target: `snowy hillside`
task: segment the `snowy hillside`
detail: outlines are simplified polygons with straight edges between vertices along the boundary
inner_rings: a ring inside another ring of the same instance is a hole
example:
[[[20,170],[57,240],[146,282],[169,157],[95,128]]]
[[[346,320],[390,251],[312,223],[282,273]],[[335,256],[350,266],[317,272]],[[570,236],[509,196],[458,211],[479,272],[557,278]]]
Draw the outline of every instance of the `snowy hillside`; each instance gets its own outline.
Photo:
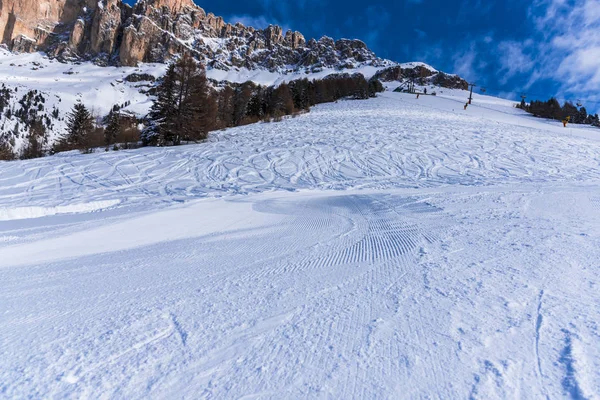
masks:
[[[17,111],[23,109],[23,98],[33,91],[43,99],[42,110],[36,114],[38,118],[49,119],[48,146],[64,133],[66,128],[66,117],[76,102],[80,101],[88,107],[97,118],[105,117],[116,104],[125,112],[131,113],[140,118],[146,117],[154,98],[148,92],[155,84],[154,80],[160,78],[166,70],[166,64],[141,64],[137,67],[100,67],[90,62],[72,63],[63,63],[52,59],[42,53],[24,54],[14,54],[0,47],[0,83],[10,90],[10,98],[4,112],[0,112],[0,136],[14,140],[14,149],[17,154],[29,134],[27,127],[15,115]],[[236,83],[251,81],[257,84],[270,86],[305,78],[312,79],[320,79],[335,73],[361,73],[368,79],[386,68],[365,65],[350,69],[321,68],[318,72],[291,71],[286,73],[271,72],[264,69],[233,68],[226,70],[207,68],[207,77],[218,82],[224,81]],[[422,67],[436,73],[435,69],[422,63],[396,64],[407,69]]]
[[[391,92],[400,83],[390,83],[388,92],[368,101],[345,101],[317,106],[310,113],[276,123],[262,123],[214,133],[207,143],[173,148],[150,148],[89,155],[70,153],[28,161],[0,163],[0,288],[0,394],[5,397],[240,398],[598,398],[600,394],[600,129],[560,124],[531,117],[506,100],[476,95],[473,106],[462,110],[468,92],[437,88],[438,96],[416,96]],[[111,83],[129,72],[119,67],[100,84],[119,99],[135,89],[113,89]]]
[[[152,82],[128,82],[126,78],[132,74],[148,74],[158,78],[163,74],[166,67],[162,64],[144,65],[139,68],[123,67],[99,67],[91,63],[73,64],[62,63],[50,59],[41,53],[29,54],[13,54],[0,48],[0,81],[12,91],[8,108],[16,111],[23,107],[18,103],[29,91],[36,90],[44,99],[43,110],[40,114],[51,118],[53,128],[49,133],[50,144],[65,131],[67,114],[78,100],[89,106],[95,116],[104,117],[115,104],[122,105],[128,102],[132,104],[124,110],[144,116],[151,106],[151,100],[145,92],[152,86]],[[5,113],[0,116],[2,130],[0,134],[6,134],[13,131],[18,121],[14,116],[9,119]],[[20,126],[17,140],[14,147],[19,149],[28,132],[24,126]],[[56,118],[51,114],[55,108],[58,112]]]

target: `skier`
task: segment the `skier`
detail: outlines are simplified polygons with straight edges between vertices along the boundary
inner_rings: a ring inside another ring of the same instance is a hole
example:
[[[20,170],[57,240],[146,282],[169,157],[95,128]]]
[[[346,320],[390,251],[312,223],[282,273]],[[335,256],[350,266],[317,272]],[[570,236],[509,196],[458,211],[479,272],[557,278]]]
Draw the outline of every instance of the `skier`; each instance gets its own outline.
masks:
[[[428,89],[424,88],[424,94],[427,95],[427,90]]]
[[[565,128],[566,128],[568,123],[570,122],[570,118],[572,117],[568,116],[562,121],[562,122]]]
[[[467,110],[467,108],[469,104],[468,101],[464,106],[464,110]]]
[[[417,92],[416,99],[419,99],[420,94],[418,93]]]

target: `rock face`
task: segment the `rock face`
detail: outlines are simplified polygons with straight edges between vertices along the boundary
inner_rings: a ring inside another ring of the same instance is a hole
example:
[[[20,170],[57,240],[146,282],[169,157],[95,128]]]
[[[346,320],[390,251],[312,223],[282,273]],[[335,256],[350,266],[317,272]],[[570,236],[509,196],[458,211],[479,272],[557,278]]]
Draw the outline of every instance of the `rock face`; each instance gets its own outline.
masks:
[[[446,87],[466,89],[468,84],[458,76],[444,74],[420,65],[401,66],[390,61],[378,58],[362,41],[344,39],[336,41],[328,37],[307,41],[300,32],[285,31],[278,25],[259,30],[239,24],[231,25],[222,18],[206,12],[191,0],[140,0],[132,7],[119,0],[0,0],[0,41],[14,51],[23,52],[44,51],[51,56],[63,61],[76,60],[91,60],[100,65],[113,65],[134,66],[141,62],[165,62],[174,56],[189,53],[210,67],[225,70],[235,68],[262,69],[282,73],[297,71],[318,72],[326,68],[351,69],[367,65],[382,68],[375,78],[386,81],[413,79],[423,84],[431,83]]]
[[[74,21],[88,9],[96,7],[96,1],[92,0],[0,0],[0,42],[14,48],[14,41],[17,41],[17,47],[21,47],[24,41],[32,42],[34,49],[45,45],[54,36],[59,35],[70,29]]]
[[[93,60],[100,64],[133,66],[141,62],[164,62],[175,55],[188,52],[213,67],[227,70],[234,67],[259,68],[282,72],[301,69],[316,70],[324,68],[350,68],[367,63],[377,66],[384,66],[392,63],[380,59],[362,42],[355,40],[335,40],[325,37],[319,40],[306,41],[302,33],[289,31],[284,33],[280,26],[270,26],[262,31],[239,24],[228,24],[222,18],[206,12],[191,0],[140,0],[132,7],[119,0],[0,0],[0,41],[14,51],[28,52],[40,50],[64,60],[76,59]]]
[[[384,69],[375,74],[374,78],[384,81],[396,81],[411,80],[420,85],[426,85],[431,84],[447,88],[467,90],[469,86],[467,81],[456,75],[451,75],[431,69],[421,65],[412,65],[409,67],[396,66]]]

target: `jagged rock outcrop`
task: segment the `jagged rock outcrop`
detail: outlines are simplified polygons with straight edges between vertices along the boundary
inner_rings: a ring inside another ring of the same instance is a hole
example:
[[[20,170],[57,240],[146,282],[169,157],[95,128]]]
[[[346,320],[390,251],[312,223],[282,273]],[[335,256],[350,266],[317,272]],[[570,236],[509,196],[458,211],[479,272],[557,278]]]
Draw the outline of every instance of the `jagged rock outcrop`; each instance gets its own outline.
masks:
[[[466,82],[459,77],[438,72],[420,65],[404,68],[390,61],[378,58],[361,40],[337,40],[327,37],[307,41],[300,32],[285,31],[280,26],[270,26],[262,30],[242,25],[226,23],[222,18],[206,12],[191,0],[140,0],[132,7],[119,0],[0,0],[0,41],[14,51],[27,52],[41,50],[61,60],[91,60],[101,65],[113,65],[134,66],[141,62],[164,62],[175,56],[185,53],[191,54],[212,68],[227,70],[234,68],[263,69],[283,73],[294,71],[318,72],[326,68],[342,70],[368,65],[386,69],[380,71],[376,78],[387,81],[400,80],[409,78],[453,88],[467,88]]]
[[[128,9],[120,6],[118,0],[106,0],[98,9],[94,12],[91,24],[90,43],[90,49],[93,54],[101,54],[99,53],[112,54],[118,47],[117,39],[121,29],[123,19],[128,17],[127,13]]]
[[[206,12],[191,0],[140,0],[132,7],[118,0],[0,0],[0,32],[4,32],[1,41],[15,51],[27,52],[41,50],[49,54],[66,60],[75,59],[94,60],[99,63],[132,66],[142,62],[164,62],[175,55],[188,52],[215,68],[229,69],[233,67],[264,68],[273,71],[283,71],[292,66],[296,69],[307,68],[315,70],[326,67],[349,68],[368,62],[374,65],[386,65],[387,61],[379,59],[363,42],[352,40],[335,41],[327,37],[307,42],[301,32],[284,32],[280,26],[272,26],[259,30],[239,24],[233,25],[225,22],[222,18]]]
[[[409,79],[420,85],[426,85],[431,84],[447,88],[467,90],[469,86],[467,81],[456,75],[452,75],[437,71],[424,65],[412,65],[407,67],[397,66],[384,69],[375,74],[374,79],[378,79],[385,82],[398,81],[403,81]]]
[[[71,29],[77,18],[88,10],[95,8],[97,4],[97,0],[0,0],[0,42],[14,48],[16,42],[17,47],[21,47],[25,39],[35,47],[44,47],[48,40],[55,36],[63,34]]]

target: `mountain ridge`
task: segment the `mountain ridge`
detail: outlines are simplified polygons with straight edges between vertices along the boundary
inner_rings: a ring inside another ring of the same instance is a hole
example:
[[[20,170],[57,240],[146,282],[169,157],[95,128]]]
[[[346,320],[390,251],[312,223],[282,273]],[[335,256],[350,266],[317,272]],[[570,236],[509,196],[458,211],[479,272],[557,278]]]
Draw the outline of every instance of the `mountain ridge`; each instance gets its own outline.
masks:
[[[299,79],[322,79],[333,74],[361,74],[366,78],[384,81],[413,82],[419,85],[466,89],[468,83],[458,76],[446,74],[420,62],[402,64],[380,58],[360,40],[323,38],[306,40],[300,32],[286,31],[275,25],[262,29],[227,23],[222,18],[206,12],[190,0],[139,0],[133,7],[119,0],[0,0],[0,82],[0,142],[7,142],[17,152],[28,138],[32,117],[29,113],[35,107],[35,118],[43,118],[49,133],[48,143],[53,143],[65,129],[65,119],[74,104],[84,101],[100,119],[118,104],[124,111],[142,119],[147,114],[152,100],[152,89],[171,59],[190,54],[206,66],[206,73],[212,85],[218,86],[225,82],[240,84],[249,81],[259,85],[273,86]],[[129,79],[133,76],[152,76],[150,80],[141,81]]]
[[[307,41],[300,32],[286,31],[275,25],[262,29],[227,23],[221,18],[205,11],[190,0],[140,0],[132,7],[119,0],[82,1],[66,0],[36,2],[31,0],[3,0],[0,4],[0,30],[3,44],[11,50],[19,52],[43,51],[54,57],[65,60],[93,60],[100,64],[111,65],[134,66],[141,62],[164,62],[177,55],[188,51],[212,67],[224,69],[235,67],[262,68],[272,71],[285,69],[293,65],[296,69],[304,67],[348,67],[350,63],[368,63],[378,66],[392,65],[389,61],[378,58],[362,41],[343,39],[336,41],[327,37]]]
[[[28,53],[41,51],[63,62],[92,61],[99,66],[137,66],[141,63],[164,63],[185,53],[191,54],[211,69],[226,71],[243,69],[268,71],[272,73],[287,74],[294,72],[318,73],[324,70],[353,70],[364,67],[390,71],[380,73],[380,77],[420,79],[429,78],[439,73],[433,68],[417,64],[410,66],[379,58],[363,41],[356,39],[334,39],[327,37],[307,40],[301,32],[289,30],[285,32],[281,26],[271,25],[264,29],[258,29],[238,23],[227,23],[223,18],[206,11],[191,0],[139,0],[132,6],[118,0],[0,0],[0,20],[1,44],[14,52]],[[442,84],[455,88],[466,88],[466,81],[459,79],[442,79]]]

